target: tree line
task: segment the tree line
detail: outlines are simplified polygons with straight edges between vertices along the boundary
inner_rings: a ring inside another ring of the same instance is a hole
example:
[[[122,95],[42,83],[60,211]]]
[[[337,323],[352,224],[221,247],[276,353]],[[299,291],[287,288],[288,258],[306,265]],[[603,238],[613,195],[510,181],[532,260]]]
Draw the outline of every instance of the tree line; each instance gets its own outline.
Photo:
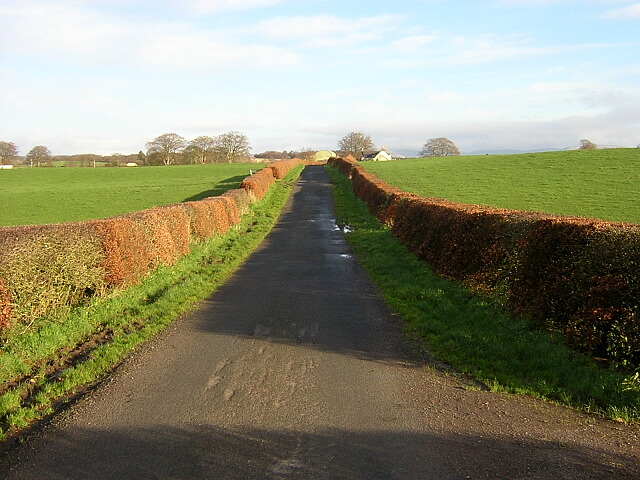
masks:
[[[141,150],[138,154],[126,155],[115,153],[110,156],[103,156],[91,154],[83,154],[67,156],[53,156],[46,146],[37,146],[32,148],[25,157],[25,162],[31,166],[53,165],[54,161],[63,161],[70,166],[95,166],[97,162],[117,166],[127,163],[135,163],[139,165],[167,165],[244,162],[249,160],[251,148],[247,136],[234,130],[217,136],[199,136],[189,141],[176,133],[165,133],[146,143],[146,153]],[[373,140],[370,136],[362,132],[351,132],[338,141],[338,154],[343,156],[352,155],[359,161],[365,154],[376,150]],[[444,138],[431,138],[417,155],[421,157],[460,155],[459,149],[451,140]],[[294,158],[313,160],[317,151],[309,149],[303,149],[299,151],[267,151],[256,155],[254,157],[268,160]],[[0,158],[3,163],[12,163],[18,156],[18,149],[13,142],[0,142]]]
[[[249,160],[251,148],[247,136],[234,130],[214,137],[204,135],[188,141],[183,137],[175,133],[165,133],[146,143],[147,150],[145,164],[152,165],[193,164],[245,162]]]
[[[0,141],[0,164],[17,164],[24,163],[30,166],[51,166],[56,162],[62,161],[68,166],[94,166],[98,164],[118,166],[125,164],[152,165],[195,164],[245,162],[249,160],[251,148],[247,136],[235,130],[215,136],[199,136],[189,141],[175,133],[165,133],[146,143],[146,152],[141,150],[136,154],[125,155],[118,153],[106,156],[93,154],[53,155],[46,146],[40,145],[33,147],[23,158],[19,156],[18,147],[12,142]],[[338,143],[337,154],[341,156],[351,155],[359,161],[367,154],[377,150],[371,136],[359,131],[347,133]],[[418,157],[443,157],[460,155],[460,150],[454,142],[444,137],[430,138],[418,153]],[[278,151],[272,150],[253,155],[253,157],[268,160],[298,158],[311,161],[315,158],[316,151],[311,149],[302,149],[298,151]],[[582,139],[578,148],[582,150],[590,150],[598,148],[596,144],[587,139]]]
[[[0,141],[0,164],[24,164],[37,167],[46,166],[53,166],[55,162],[64,161],[66,166],[94,166],[98,163],[116,166],[124,164],[153,165],[195,164],[245,162],[249,160],[251,147],[246,136],[239,132],[231,131],[214,137],[206,136],[201,136],[189,141],[175,133],[165,133],[146,143],[146,152],[141,150],[136,154],[125,155],[118,153],[106,156],[91,154],[63,155],[52,155],[51,151],[45,146],[41,145],[33,147],[24,157],[19,157],[19,148],[12,142]]]

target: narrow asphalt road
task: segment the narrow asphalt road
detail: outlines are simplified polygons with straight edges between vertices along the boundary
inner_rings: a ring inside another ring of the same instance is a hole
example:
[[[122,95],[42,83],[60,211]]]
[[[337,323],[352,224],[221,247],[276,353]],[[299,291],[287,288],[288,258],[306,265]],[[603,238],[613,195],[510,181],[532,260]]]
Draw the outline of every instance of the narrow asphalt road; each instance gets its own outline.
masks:
[[[525,479],[585,479],[640,478],[638,429],[600,420],[527,398],[469,390],[463,383],[423,364],[403,337],[400,317],[392,315],[349,251],[342,232],[335,226],[329,181],[322,167],[306,168],[275,229],[239,272],[196,312],[180,320],[126,361],[113,377],[2,460],[0,478],[12,479],[437,479],[494,478]]]

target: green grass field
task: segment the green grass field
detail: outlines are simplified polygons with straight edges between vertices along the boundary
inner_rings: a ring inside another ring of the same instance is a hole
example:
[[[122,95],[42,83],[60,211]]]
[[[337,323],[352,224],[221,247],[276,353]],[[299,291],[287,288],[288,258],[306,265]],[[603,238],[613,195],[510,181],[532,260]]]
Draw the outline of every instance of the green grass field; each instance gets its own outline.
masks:
[[[148,167],[136,168],[25,168],[0,171],[0,226],[4,226],[72,222],[90,219],[104,218],[157,206],[199,199],[209,196],[219,195],[232,188],[238,188],[242,180],[249,175],[250,169],[257,170],[262,166],[253,164],[207,164],[209,165]]]
[[[467,156],[436,158],[408,159],[389,162],[362,162],[365,168],[389,183],[406,191],[429,197],[437,197],[461,203],[485,205],[511,209],[540,211],[550,213],[598,218],[607,220],[640,223],[640,148],[585,151],[570,151],[512,155]]]

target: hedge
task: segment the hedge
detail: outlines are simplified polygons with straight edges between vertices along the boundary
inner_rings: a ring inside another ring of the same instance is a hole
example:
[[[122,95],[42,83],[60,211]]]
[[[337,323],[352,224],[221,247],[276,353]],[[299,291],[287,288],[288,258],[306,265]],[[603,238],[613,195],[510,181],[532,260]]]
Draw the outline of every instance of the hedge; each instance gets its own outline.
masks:
[[[60,306],[77,304],[94,295],[100,295],[114,287],[125,287],[136,283],[160,265],[170,266],[190,251],[190,245],[224,233],[239,223],[242,215],[248,212],[251,203],[263,198],[276,178],[282,178],[293,168],[301,164],[301,159],[274,163],[244,180],[240,189],[231,190],[218,197],[211,197],[198,201],[158,207],[106,219],[72,223],[0,228],[0,330],[14,324],[26,324]]]
[[[459,204],[436,198],[424,198],[399,190],[367,172],[353,160],[333,159],[329,163],[351,178],[354,191],[380,220],[390,226],[396,237],[437,272],[442,275],[498,297],[513,314],[530,318],[538,324],[562,333],[570,344],[579,350],[630,367],[640,368],[640,225]]]
[[[298,158],[288,160],[283,160],[272,164],[267,168],[270,168],[272,172],[275,179],[283,179],[287,175],[290,170],[305,162]]]
[[[271,169],[265,168],[244,179],[241,184],[241,188],[245,189],[247,192],[251,201],[259,201],[265,196],[271,186],[275,182],[275,178]]]

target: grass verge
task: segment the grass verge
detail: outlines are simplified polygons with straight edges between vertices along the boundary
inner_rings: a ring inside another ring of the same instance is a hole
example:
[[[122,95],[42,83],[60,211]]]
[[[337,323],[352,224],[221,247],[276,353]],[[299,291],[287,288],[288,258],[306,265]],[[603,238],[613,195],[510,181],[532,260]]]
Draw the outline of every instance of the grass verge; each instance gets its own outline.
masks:
[[[142,284],[120,291],[115,291],[109,298],[95,299],[88,305],[52,315],[32,330],[13,330],[2,336],[0,350],[0,441],[14,438],[36,421],[54,413],[58,408],[104,378],[129,354],[137,347],[154,336],[221,286],[263,240],[276,222],[296,180],[303,168],[299,166],[284,179],[277,182],[262,201],[252,206],[251,212],[243,217],[242,223],[227,234],[193,247],[192,252],[170,268],[160,268],[143,280]]]
[[[488,298],[438,276],[394,238],[390,229],[382,225],[368,210],[367,206],[354,195],[349,180],[334,168],[327,168],[335,184],[334,194],[338,224],[351,226],[347,239],[363,266],[380,289],[391,308],[402,315],[407,323],[407,331],[414,339],[426,347],[434,358],[487,385],[491,390],[530,395],[616,420],[636,423],[640,421],[640,386],[637,376],[603,367],[590,359],[573,352],[551,333],[537,329],[527,321],[511,317]]]

